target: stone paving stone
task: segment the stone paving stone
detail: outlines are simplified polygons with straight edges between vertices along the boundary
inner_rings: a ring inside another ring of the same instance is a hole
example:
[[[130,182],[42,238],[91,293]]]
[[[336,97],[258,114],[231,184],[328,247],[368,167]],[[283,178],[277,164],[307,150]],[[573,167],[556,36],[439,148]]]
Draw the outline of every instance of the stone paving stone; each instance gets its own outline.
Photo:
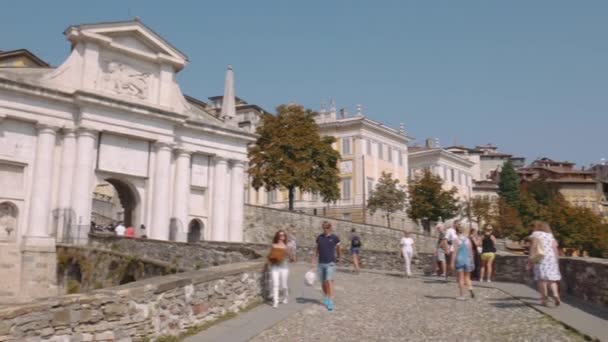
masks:
[[[564,326],[498,290],[489,288],[475,288],[476,299],[456,300],[457,288],[455,283],[446,283],[438,278],[405,278],[375,274],[355,274],[338,273],[336,282],[337,286],[336,309],[329,313],[323,305],[313,304],[301,311],[291,315],[251,340],[259,342],[272,341],[449,341],[584,341],[583,337],[577,333],[567,330]]]

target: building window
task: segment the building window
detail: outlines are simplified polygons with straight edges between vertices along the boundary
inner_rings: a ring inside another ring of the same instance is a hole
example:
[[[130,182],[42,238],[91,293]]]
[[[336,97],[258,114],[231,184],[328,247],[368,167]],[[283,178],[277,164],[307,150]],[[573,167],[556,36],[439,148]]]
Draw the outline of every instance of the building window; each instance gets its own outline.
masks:
[[[383,145],[382,143],[378,143],[378,159],[383,159]]]
[[[349,138],[342,138],[342,155],[350,155],[351,153],[351,139]]]
[[[371,140],[367,139],[366,140],[366,145],[367,155],[370,156],[372,155],[372,144]]]
[[[392,162],[392,147],[388,146],[390,147],[387,147],[387,160],[390,162]]]
[[[368,178],[367,181],[367,198],[369,198],[371,194],[374,190],[374,180],[372,178]]]
[[[314,192],[311,195],[311,199],[314,203],[315,202],[318,200],[318,193]]]
[[[450,177],[452,183],[456,182],[455,181],[455,171],[452,167],[450,170],[451,175],[451,179]]]
[[[352,219],[351,213],[343,213],[342,215],[342,219],[347,221],[351,221]]]
[[[271,190],[267,192],[267,204],[272,204],[276,202],[276,190]]]
[[[342,194],[342,200],[350,200],[351,196],[351,178],[343,178],[342,181],[342,190],[341,188]]]
[[[398,158],[399,166],[403,166],[403,153],[400,151],[398,151]]]

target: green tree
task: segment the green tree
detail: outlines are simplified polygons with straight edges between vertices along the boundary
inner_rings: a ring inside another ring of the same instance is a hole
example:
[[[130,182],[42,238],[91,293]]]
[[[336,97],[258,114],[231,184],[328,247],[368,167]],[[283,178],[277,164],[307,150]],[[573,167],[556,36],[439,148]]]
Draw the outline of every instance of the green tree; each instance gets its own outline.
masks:
[[[261,124],[257,127],[256,132],[259,136],[255,144],[249,148],[249,160],[250,166],[248,172],[252,179],[252,185],[256,190],[262,187],[269,191],[281,188],[287,189],[289,196],[289,210],[293,210],[295,191],[298,187],[301,191],[321,194],[324,202],[336,201],[339,197],[339,172],[337,166],[340,156],[338,152],[331,147],[336,140],[332,136],[321,137],[318,126],[314,120],[315,113],[298,104],[278,105],[276,116],[265,114],[261,119]]]
[[[509,160],[504,163],[499,175],[498,187],[499,187],[498,193],[501,199],[503,199],[511,208],[519,209],[520,201],[520,189],[519,178],[517,174],[511,161]]]
[[[425,170],[422,176],[415,179],[409,184],[408,192],[409,198],[409,207],[407,211],[409,217],[414,220],[427,219],[422,222],[427,225],[432,221],[437,222],[442,219],[445,220],[452,218],[457,214],[459,208],[457,199],[455,195],[458,189],[454,188],[448,191],[443,189],[443,181],[439,176],[433,175],[430,171]],[[428,231],[430,227],[423,227]]]
[[[493,220],[493,224],[496,236],[501,237],[508,237],[513,240],[518,241],[531,234],[530,232],[522,222],[518,210],[512,207],[503,199],[499,197],[497,212]]]
[[[474,217],[481,228],[492,220],[493,203],[491,199],[487,197],[476,197],[471,200],[469,204],[470,210],[470,215]]]
[[[383,172],[374,190],[371,191],[369,199],[368,198],[367,208],[372,215],[378,210],[382,210],[386,212],[387,226],[391,227],[391,216],[394,212],[401,211],[404,209],[406,198],[406,193],[398,187],[399,181],[398,179],[393,179],[392,174]]]

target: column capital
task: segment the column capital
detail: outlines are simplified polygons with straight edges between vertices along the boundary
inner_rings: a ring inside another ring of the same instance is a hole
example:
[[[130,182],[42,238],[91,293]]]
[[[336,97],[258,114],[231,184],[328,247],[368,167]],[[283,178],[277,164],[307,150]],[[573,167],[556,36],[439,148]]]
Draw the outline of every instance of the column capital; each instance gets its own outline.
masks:
[[[46,123],[40,123],[40,122],[36,124],[36,128],[39,134],[42,133],[50,133],[55,134],[59,131],[61,127]]]
[[[244,168],[246,163],[246,161],[240,160],[230,160],[231,163],[233,167],[239,167]]]
[[[191,150],[182,146],[177,146],[174,151],[175,151],[175,153],[178,157],[181,156],[186,156],[190,157],[194,152]]]
[[[65,136],[75,136],[77,131],[78,130],[74,127],[62,127],[61,129],[61,133]]]
[[[156,141],[153,145],[158,151],[163,150],[171,150],[174,148],[174,144],[172,142]]]
[[[92,128],[83,126],[79,126],[79,127],[74,128],[75,133],[79,136],[84,136],[97,137],[99,131]]]
[[[216,155],[212,157],[213,159],[216,164],[220,163],[224,163],[227,164],[229,160],[228,158],[222,156]]]

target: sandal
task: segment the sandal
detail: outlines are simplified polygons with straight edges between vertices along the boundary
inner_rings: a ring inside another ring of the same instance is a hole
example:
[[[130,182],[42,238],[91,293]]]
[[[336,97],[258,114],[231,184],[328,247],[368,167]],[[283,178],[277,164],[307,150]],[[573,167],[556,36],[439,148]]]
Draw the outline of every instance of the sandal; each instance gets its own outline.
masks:
[[[543,306],[548,307],[547,298],[545,297],[546,298],[541,298],[540,302],[541,306]]]
[[[556,307],[560,306],[561,302],[561,300],[558,296],[554,296],[552,297],[554,302],[554,303]]]

